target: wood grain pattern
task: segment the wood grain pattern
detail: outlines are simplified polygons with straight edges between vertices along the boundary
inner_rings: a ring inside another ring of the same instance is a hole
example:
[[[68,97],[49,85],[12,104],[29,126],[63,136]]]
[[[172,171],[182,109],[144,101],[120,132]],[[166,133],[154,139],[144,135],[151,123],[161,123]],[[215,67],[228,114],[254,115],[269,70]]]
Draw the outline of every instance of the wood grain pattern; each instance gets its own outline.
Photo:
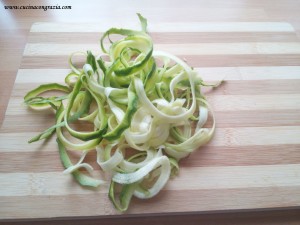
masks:
[[[225,83],[215,90],[208,89],[204,90],[216,114],[217,128],[213,140],[204,147],[180,162],[181,170],[179,176],[171,180],[158,196],[148,201],[134,199],[128,214],[174,213],[193,212],[210,212],[231,210],[240,211],[247,209],[272,209],[290,207],[300,207],[300,88],[300,43],[297,39],[293,27],[287,23],[256,22],[224,23],[162,23],[154,22],[149,28],[154,32],[155,48],[172,52],[183,58],[196,68],[202,78],[208,82],[224,79]],[[46,142],[26,144],[31,137],[50,126],[54,121],[52,114],[28,110],[22,103],[24,94],[33,87],[46,82],[63,82],[65,76],[69,71],[67,60],[69,52],[91,49],[97,52],[99,47],[94,36],[103,32],[106,25],[101,27],[97,24],[36,23],[32,27],[17,76],[0,134],[0,218],[37,218],[118,215],[107,197],[107,184],[95,190],[82,188],[67,175],[63,175],[54,138]],[[88,155],[87,161],[95,161],[95,151]],[[95,163],[91,163],[96,169],[95,174],[102,176]],[[224,42],[219,38],[224,34]],[[70,158],[76,160],[76,154]]]
[[[217,22],[192,22],[177,22],[176,23],[170,22],[151,22],[148,26],[149,32],[216,32],[279,32],[294,32],[295,30],[289,23],[279,22],[225,22],[221,23]],[[30,30],[32,33],[37,32],[37,33],[44,32],[104,32],[108,29],[112,27],[122,27],[123,24],[119,22],[117,23],[115,22],[108,24],[104,21],[101,23],[90,23],[84,26],[78,26],[78,23],[57,23],[53,22],[49,23],[34,23]],[[126,27],[137,28],[139,25],[137,21],[131,22],[125,24]]]
[[[191,66],[196,67],[241,67],[264,66],[299,66],[300,56],[297,54],[265,55],[250,54],[252,55],[244,55],[240,54],[238,55],[177,55],[179,56],[187,61]],[[23,56],[20,67],[22,69],[65,69],[69,68],[67,55],[63,56]],[[74,64],[78,67],[83,66],[83,63],[75,59]],[[46,60],[47,64],[44,63]]]
[[[159,49],[160,50],[169,52],[176,55],[240,55],[250,55],[254,54],[258,55],[277,54],[275,55],[284,54],[300,54],[300,42],[287,42],[289,43],[281,42],[273,42],[269,43],[263,42],[252,42],[250,43],[194,43],[192,44],[188,43],[184,44],[180,43],[172,44],[156,44],[154,47],[154,51]],[[71,53],[79,51],[84,51],[84,49],[89,49],[95,54],[100,54],[99,44],[56,44],[32,43],[26,45],[24,52],[24,56],[50,56],[65,55],[69,56]]]
[[[189,43],[197,43],[201,42],[206,43],[224,43],[238,42],[242,39],[246,42],[254,42],[258,40],[258,39],[262,42],[266,41],[283,42],[289,41],[294,42],[299,40],[295,32],[256,32],[239,32],[238,35],[233,35],[229,32],[210,32],[201,32],[201,36],[198,32],[169,32],[165,33],[161,32],[151,32],[150,35],[154,42],[157,43],[171,44],[185,42],[183,41],[189,40]],[[66,42],[72,44],[82,43],[83,38],[87,44],[94,44],[99,42],[99,38],[104,32],[61,32],[38,32],[32,33],[27,41],[28,43],[45,42],[49,43]],[[176,39],[172,38],[176,35]]]

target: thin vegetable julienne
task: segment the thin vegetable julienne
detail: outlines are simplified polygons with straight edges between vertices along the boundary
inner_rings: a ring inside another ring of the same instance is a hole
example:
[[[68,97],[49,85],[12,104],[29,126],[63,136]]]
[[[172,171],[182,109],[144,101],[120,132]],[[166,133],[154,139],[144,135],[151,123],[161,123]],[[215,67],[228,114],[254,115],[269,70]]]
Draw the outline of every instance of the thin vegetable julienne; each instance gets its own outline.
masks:
[[[179,170],[179,160],[185,157],[206,143],[212,138],[216,126],[212,115],[213,123],[212,128],[204,128],[210,109],[209,105],[201,91],[201,86],[208,86],[187,63],[175,56],[163,51],[154,51],[152,40],[147,31],[147,20],[138,13],[141,24],[141,30],[136,30],[112,28],[105,32],[100,41],[100,47],[104,53],[96,57],[90,50],[86,53],[78,52],[71,54],[69,60],[71,71],[64,80],[67,86],[59,84],[49,84],[43,85],[29,92],[24,98],[25,102],[29,107],[43,109],[50,106],[55,112],[56,123],[28,142],[33,142],[49,137],[56,131],[59,152],[62,163],[66,169],[64,173],[71,173],[78,182],[84,186],[96,187],[105,182],[91,174],[92,166],[83,160],[90,151],[96,151],[97,156],[96,160],[102,171],[112,174],[108,195],[116,209],[120,211],[127,211],[133,196],[144,199],[153,197],[162,189],[170,178],[176,176]],[[86,56],[86,61],[83,68],[76,68],[72,61],[72,57],[79,54]],[[94,128],[90,131],[79,131],[70,124],[75,123],[92,123]],[[73,164],[68,156],[68,151],[78,151],[83,153],[78,163]],[[47,97],[39,96],[44,92],[52,90],[62,92],[62,95]],[[108,50],[104,47],[106,38],[111,42]],[[116,41],[112,41],[111,35],[117,35],[122,36]],[[82,173],[82,169],[88,170],[89,174]],[[121,186],[119,195],[116,186]]]

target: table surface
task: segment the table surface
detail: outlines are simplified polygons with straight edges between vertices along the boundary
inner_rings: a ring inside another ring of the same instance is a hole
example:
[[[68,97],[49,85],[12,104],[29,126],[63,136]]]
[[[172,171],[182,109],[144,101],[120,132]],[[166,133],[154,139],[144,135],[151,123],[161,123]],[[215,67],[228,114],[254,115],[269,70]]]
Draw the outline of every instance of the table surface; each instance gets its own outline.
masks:
[[[298,38],[300,37],[300,14],[299,16],[300,5],[300,1],[236,1],[232,0],[224,2],[220,0],[208,1],[165,1],[163,2],[156,0],[150,2],[140,1],[124,1],[120,3],[116,1],[105,2],[97,1],[86,1],[86,3],[75,1],[60,1],[60,6],[67,5],[73,6],[71,10],[5,10],[3,7],[8,5],[13,6],[29,6],[29,1],[17,1],[12,0],[1,2],[0,13],[0,56],[2,60],[0,62],[0,74],[2,81],[0,84],[0,122],[2,123],[7,105],[15,79],[28,38],[29,30],[33,23],[38,22],[88,22],[106,21],[109,23],[115,23],[122,20],[124,22],[137,19],[132,15],[138,12],[142,13],[150,21],[157,23],[162,22],[166,23],[175,21],[178,22],[288,22],[295,28]],[[184,221],[194,222],[202,220],[204,224],[230,224],[234,223],[239,224],[297,224],[299,211],[296,209],[282,210],[260,212],[221,213],[213,214],[190,214],[174,215],[173,217],[161,215],[154,217],[130,217],[126,218],[129,222],[134,224],[146,220],[149,224],[155,222],[178,224]],[[49,1],[30,1],[31,6],[50,5]],[[118,224],[119,218],[101,218],[108,223],[114,224]],[[85,223],[97,222],[98,218],[91,218],[80,221],[80,224]],[[60,222],[66,224],[66,221],[61,220],[55,222]],[[34,223],[39,223],[42,221],[37,221]]]

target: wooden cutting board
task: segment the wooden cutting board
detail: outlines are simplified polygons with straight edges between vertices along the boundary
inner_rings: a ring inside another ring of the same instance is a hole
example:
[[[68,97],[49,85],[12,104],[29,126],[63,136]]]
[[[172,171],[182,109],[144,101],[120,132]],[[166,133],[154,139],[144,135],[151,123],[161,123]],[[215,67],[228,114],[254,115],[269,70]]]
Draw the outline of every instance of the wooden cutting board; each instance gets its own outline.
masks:
[[[154,41],[154,50],[164,50],[177,55],[192,65],[207,82],[226,78],[226,82],[218,88],[206,93],[216,115],[217,128],[213,140],[206,146],[180,162],[180,172],[177,177],[169,181],[161,193],[153,199],[147,200],[134,199],[127,214],[173,213],[190,212],[211,212],[232,210],[269,209],[300,206],[300,43],[292,26],[286,23],[173,23],[149,24],[149,30]],[[31,30],[0,134],[0,219],[23,218],[37,218],[115,215],[119,214],[113,207],[107,196],[108,186],[105,185],[96,190],[83,188],[73,181],[71,176],[62,174],[63,170],[54,138],[46,142],[27,144],[29,139],[54,123],[53,114],[28,110],[22,103],[26,92],[42,83],[51,82],[63,83],[65,75],[70,71],[68,64],[68,55],[73,52],[91,50],[95,53],[100,53],[99,39],[105,30],[113,25],[139,29],[137,24],[83,24],[37,23],[32,26]],[[89,161],[95,161],[95,154],[91,154]]]

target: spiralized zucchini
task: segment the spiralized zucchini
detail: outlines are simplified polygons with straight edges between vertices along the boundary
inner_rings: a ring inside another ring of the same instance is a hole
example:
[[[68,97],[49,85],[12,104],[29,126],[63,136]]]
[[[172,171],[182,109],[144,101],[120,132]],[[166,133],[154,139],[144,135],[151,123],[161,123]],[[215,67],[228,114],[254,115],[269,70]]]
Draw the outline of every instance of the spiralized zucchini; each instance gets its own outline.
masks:
[[[103,53],[96,57],[90,51],[86,53],[78,52],[72,54],[69,59],[71,71],[64,79],[66,85],[56,84],[44,84],[29,92],[24,98],[25,102],[28,106],[38,110],[49,108],[55,112],[56,124],[31,139],[29,143],[48,138],[56,132],[60,157],[66,173],[72,174],[79,183],[84,186],[96,187],[106,182],[92,175],[93,167],[84,161],[87,154],[92,151],[96,151],[97,155],[96,161],[103,172],[111,174],[109,197],[116,209],[124,212],[128,209],[132,196],[143,199],[150,198],[158,194],[171,177],[175,176],[179,169],[178,161],[185,157],[206,143],[212,138],[215,126],[214,118],[208,103],[201,91],[201,86],[207,86],[192,68],[179,58],[166,52],[153,50],[153,42],[147,31],[147,20],[138,14],[141,24],[142,30],[133,30],[112,28],[105,32],[100,41],[100,45]],[[79,54],[86,56],[86,62],[82,69],[78,68],[73,64],[72,57]],[[81,151],[81,157],[76,164],[72,164],[67,151]],[[73,123],[88,124],[94,128],[89,132],[74,128]],[[48,91],[54,91],[62,93],[57,96],[44,97],[40,95]],[[213,122],[210,128],[204,127],[209,115],[211,111]],[[110,43],[108,50],[104,44],[107,39]],[[112,35],[118,37],[117,41],[112,41]]]

